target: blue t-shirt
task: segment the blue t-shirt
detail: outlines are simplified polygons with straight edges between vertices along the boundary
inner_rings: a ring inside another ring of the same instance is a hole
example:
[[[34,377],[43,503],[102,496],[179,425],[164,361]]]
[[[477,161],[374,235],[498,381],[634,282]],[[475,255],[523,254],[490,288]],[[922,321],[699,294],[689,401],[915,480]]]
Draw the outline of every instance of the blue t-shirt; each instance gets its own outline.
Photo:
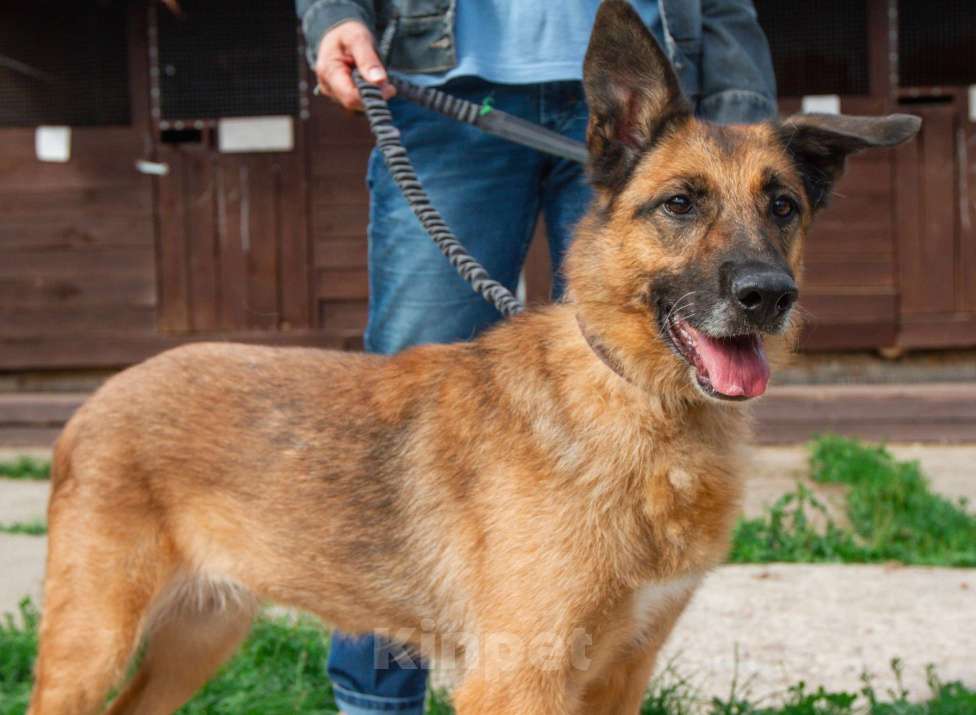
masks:
[[[526,84],[565,80],[580,80],[582,76],[582,63],[600,0],[457,0],[454,28],[458,62],[457,66],[443,74],[405,75],[414,83],[424,86],[437,85],[455,77],[476,76],[499,84]],[[632,3],[659,41],[663,43],[663,30],[657,0],[633,0]]]

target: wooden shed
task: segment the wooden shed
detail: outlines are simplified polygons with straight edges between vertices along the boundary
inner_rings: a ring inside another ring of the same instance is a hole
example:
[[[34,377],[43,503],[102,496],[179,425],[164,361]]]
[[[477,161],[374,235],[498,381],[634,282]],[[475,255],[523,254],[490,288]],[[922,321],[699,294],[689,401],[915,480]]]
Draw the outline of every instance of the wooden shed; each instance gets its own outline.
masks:
[[[122,366],[186,341],[212,338],[356,348],[365,322],[367,198],[363,178],[371,141],[362,118],[346,114],[324,99],[313,98],[292,0],[242,4],[225,0],[181,0],[182,15],[173,15],[158,2],[113,0],[69,3],[11,0],[0,9],[0,370]],[[921,138],[904,147],[855,159],[809,243],[804,304],[811,320],[803,341],[807,349],[935,348],[976,346],[976,179],[973,160],[976,69],[976,5],[964,0],[811,0],[803,3],[757,0],[756,4],[773,49],[784,112],[834,104],[847,113],[913,112],[926,119]],[[544,251],[536,251],[527,271],[532,293],[545,293]]]
[[[816,0],[803,3],[756,0],[757,9],[772,49],[783,113],[800,111],[804,104],[820,107],[825,99],[836,99],[842,112],[856,114],[907,112],[923,117],[923,128],[917,140],[893,150],[869,152],[850,161],[847,176],[837,185],[830,209],[820,218],[806,248],[807,281],[802,302],[812,319],[803,344],[809,349],[970,347],[976,345],[976,233],[973,225],[976,196],[976,124],[976,4],[966,0]]]

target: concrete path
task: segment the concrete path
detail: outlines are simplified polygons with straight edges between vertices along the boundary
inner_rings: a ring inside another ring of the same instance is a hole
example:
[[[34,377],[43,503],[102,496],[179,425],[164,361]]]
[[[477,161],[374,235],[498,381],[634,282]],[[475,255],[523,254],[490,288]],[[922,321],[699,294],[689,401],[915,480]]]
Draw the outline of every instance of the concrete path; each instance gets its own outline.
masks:
[[[46,520],[47,501],[50,488],[49,482],[45,481],[15,480],[0,478],[0,525],[8,525],[15,522],[21,522],[42,521]]]
[[[0,533],[0,614],[16,611],[18,603],[26,596],[31,597],[38,605],[41,600],[43,573],[46,550],[46,538],[42,536],[17,535]]]
[[[874,674],[879,693],[896,685],[889,663],[895,657],[904,662],[904,684],[915,699],[928,695],[925,667],[933,663],[940,678],[976,685],[976,571],[965,569],[893,568],[883,566],[781,565],[724,566],[708,577],[677,626],[659,661],[659,668],[670,662],[674,671],[700,688],[704,696],[728,696],[733,678],[755,699],[779,693],[798,681],[856,692],[861,686],[861,672]]]

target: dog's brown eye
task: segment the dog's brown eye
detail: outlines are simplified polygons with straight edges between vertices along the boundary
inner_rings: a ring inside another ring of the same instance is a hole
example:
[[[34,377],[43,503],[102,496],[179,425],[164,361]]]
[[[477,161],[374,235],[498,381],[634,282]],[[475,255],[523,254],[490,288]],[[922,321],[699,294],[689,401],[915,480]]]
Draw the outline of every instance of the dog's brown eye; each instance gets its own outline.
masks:
[[[791,217],[796,211],[796,204],[792,199],[786,196],[780,196],[773,200],[771,207],[773,214],[777,217],[783,219]]]
[[[692,202],[686,195],[676,195],[664,201],[664,206],[669,213],[677,215],[684,215],[690,212],[692,208]]]

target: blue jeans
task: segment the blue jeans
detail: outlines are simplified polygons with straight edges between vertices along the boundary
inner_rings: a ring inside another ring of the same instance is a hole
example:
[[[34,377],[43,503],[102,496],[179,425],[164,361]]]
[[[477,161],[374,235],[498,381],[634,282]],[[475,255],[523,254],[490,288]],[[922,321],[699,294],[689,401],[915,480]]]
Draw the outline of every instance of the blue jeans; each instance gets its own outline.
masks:
[[[505,141],[405,101],[395,99],[389,104],[415,169],[432,202],[456,236],[493,277],[514,291],[540,212],[544,216],[554,274],[554,296],[561,294],[563,283],[559,267],[575,226],[589,204],[591,193],[581,165]],[[420,225],[386,169],[381,156],[374,149],[367,172],[370,192],[369,257],[370,305],[364,344],[368,352],[391,354],[416,344],[452,342],[471,338],[500,319],[500,314],[460,278]],[[336,702],[349,715],[365,715],[384,712],[411,715],[423,713],[427,670],[398,668],[394,660],[389,668],[374,668],[374,636],[352,637],[334,636],[327,668],[335,686]],[[488,97],[493,106],[582,141],[585,137],[587,114],[580,82],[557,82],[534,85],[496,85],[477,78],[460,78],[446,83],[444,91],[480,104]]]

